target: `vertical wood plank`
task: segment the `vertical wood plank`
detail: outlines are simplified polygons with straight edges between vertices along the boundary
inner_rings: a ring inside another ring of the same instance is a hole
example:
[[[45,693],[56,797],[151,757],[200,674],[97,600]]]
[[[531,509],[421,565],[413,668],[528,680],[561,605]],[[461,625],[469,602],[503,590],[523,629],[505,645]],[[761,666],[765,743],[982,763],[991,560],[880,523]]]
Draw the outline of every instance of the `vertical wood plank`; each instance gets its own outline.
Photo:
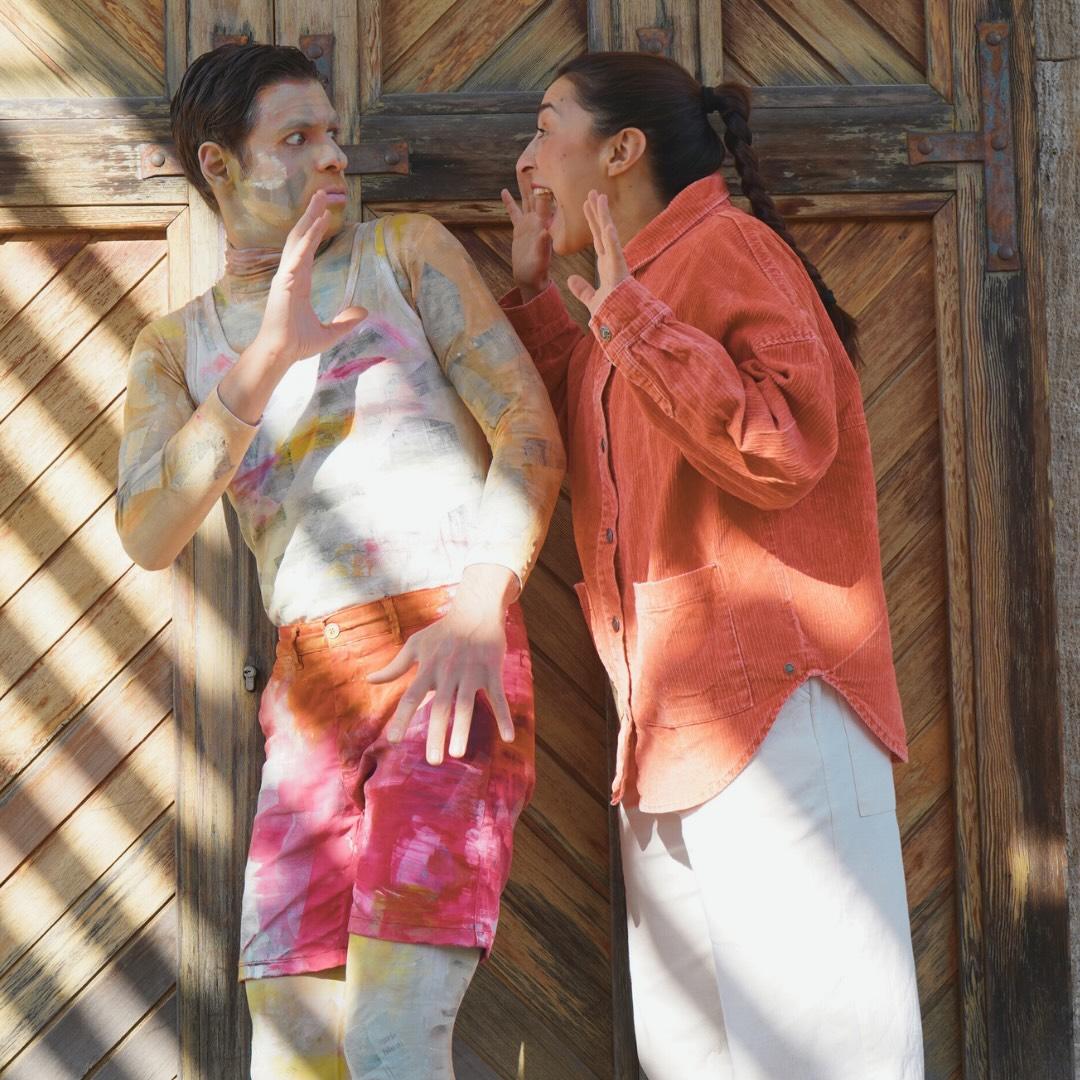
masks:
[[[948,560],[951,706],[953,722],[954,796],[956,809],[957,909],[959,920],[960,976],[963,1019],[965,1072],[970,1077],[987,1075],[984,977],[982,938],[981,840],[978,825],[979,813],[972,618],[966,454],[964,436],[963,352],[959,292],[960,286],[958,201],[952,199],[934,218],[935,273],[945,534]]]
[[[714,86],[724,81],[724,61],[722,23],[723,11],[723,0],[698,0],[698,37],[700,52],[700,80],[707,85]]]
[[[279,0],[274,4],[275,44],[299,47],[301,36],[328,33],[333,35],[333,84],[330,89],[330,99],[341,121],[340,140],[347,145],[359,141],[361,104],[360,100],[361,36],[362,17],[356,0]],[[349,201],[346,212],[350,219],[359,219],[361,211],[361,177],[351,176],[346,178],[349,191]]]
[[[175,699],[179,744],[177,893],[179,898],[177,1011],[182,1075],[186,1080],[233,1080],[249,1073],[250,1031],[244,995],[237,978],[240,903],[249,829],[256,797],[261,749],[257,733],[257,695],[244,691],[241,670],[253,659],[265,681],[269,635],[260,604],[253,561],[240,538],[234,516],[219,503],[186,549],[174,568],[174,611],[177,645]],[[187,258],[181,256],[171,298],[176,305],[207,289],[222,272],[222,224],[192,188],[189,213],[175,224],[178,248],[187,233]],[[255,42],[270,42],[273,34],[272,4],[259,0],[237,5],[210,1],[194,5],[189,16],[189,38],[192,58],[211,48],[214,32],[247,32]]]
[[[1062,744],[1052,603],[1052,535],[1049,503],[1045,348],[1034,170],[1032,35],[1029,9],[1006,1],[993,6],[993,16],[1009,20],[1020,245],[1023,269],[1008,273],[987,273],[984,195],[978,166],[960,166],[958,194],[963,337],[965,346],[967,454],[969,489],[980,827],[981,834],[987,1076],[992,1080],[1023,1075],[1058,1080],[1073,1076],[1065,873]],[[990,7],[974,0],[954,0],[954,72],[958,127],[979,127],[974,26]]]
[[[367,110],[376,105],[382,95],[382,48],[380,18],[381,0],[357,0],[358,21],[358,35],[360,46],[359,68],[360,86],[359,98],[361,111]]]
[[[927,82],[946,99],[951,99],[953,91],[952,66],[952,32],[950,24],[950,0],[925,0],[925,30]]]
[[[165,8],[165,88],[166,96],[171,97],[177,88],[188,63],[187,46],[188,10],[189,0],[164,0]]]
[[[189,0],[187,37],[189,50],[188,57],[189,62],[213,47],[214,32],[229,34],[247,33],[253,43],[270,43],[273,39],[273,0]]]

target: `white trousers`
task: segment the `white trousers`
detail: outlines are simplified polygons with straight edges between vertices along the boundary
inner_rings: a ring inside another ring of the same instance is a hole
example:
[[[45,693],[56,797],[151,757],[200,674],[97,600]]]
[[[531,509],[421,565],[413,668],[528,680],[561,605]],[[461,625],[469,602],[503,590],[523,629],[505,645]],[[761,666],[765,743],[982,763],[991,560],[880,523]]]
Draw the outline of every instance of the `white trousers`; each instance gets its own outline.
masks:
[[[628,909],[629,955],[639,1059],[648,1080],[924,1080],[921,1025],[890,757],[837,692],[813,678],[789,697],[761,748],[740,775],[716,797],[688,811],[652,815],[628,808],[621,812],[621,845]]]

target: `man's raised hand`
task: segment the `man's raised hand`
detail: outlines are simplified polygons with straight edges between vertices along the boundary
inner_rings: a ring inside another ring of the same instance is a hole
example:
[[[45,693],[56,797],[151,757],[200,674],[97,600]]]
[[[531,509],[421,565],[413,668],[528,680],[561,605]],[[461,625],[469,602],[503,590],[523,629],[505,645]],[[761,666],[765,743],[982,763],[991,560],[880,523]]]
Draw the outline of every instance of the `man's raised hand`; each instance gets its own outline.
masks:
[[[311,303],[312,270],[315,256],[329,223],[328,196],[325,191],[317,191],[287,237],[278,268],[272,281],[262,322],[256,341],[265,354],[287,364],[329,350],[360,324],[369,314],[363,307],[350,307],[343,310],[325,324],[319,319]]]

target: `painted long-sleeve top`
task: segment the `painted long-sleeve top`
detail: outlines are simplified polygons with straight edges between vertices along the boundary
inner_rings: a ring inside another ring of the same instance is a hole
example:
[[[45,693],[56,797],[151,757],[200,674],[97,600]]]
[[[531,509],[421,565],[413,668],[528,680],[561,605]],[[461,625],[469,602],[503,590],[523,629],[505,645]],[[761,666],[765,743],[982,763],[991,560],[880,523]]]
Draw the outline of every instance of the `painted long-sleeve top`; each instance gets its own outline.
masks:
[[[226,409],[215,388],[240,355],[229,343],[252,335],[265,305],[273,265],[246,280],[226,274],[218,286],[144,329],[133,346],[120,454],[117,527],[127,552],[144,566],[167,566],[223,492],[236,510],[243,537],[256,557],[265,608],[279,626],[378,598],[459,581],[466,566],[488,562],[508,567],[524,583],[541,546],[564,470],[564,451],[547,395],[527,354],[460,243],[432,217],[405,214],[347,227],[316,257],[312,282],[313,308],[324,321],[350,303],[366,307],[370,316],[332,350],[293,363],[276,387],[257,426],[246,424]]]

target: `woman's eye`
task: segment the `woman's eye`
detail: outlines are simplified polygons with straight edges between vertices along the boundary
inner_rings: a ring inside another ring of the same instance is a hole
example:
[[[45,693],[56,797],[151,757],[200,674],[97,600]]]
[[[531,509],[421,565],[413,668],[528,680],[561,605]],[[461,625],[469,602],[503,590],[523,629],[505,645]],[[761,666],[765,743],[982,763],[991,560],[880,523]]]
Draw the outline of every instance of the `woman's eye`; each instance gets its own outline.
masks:
[[[538,127],[536,130],[536,137],[541,137],[546,133],[544,129]]]
[[[300,132],[295,132],[286,137],[286,143],[292,145],[297,146],[302,144],[304,140],[304,135]]]

